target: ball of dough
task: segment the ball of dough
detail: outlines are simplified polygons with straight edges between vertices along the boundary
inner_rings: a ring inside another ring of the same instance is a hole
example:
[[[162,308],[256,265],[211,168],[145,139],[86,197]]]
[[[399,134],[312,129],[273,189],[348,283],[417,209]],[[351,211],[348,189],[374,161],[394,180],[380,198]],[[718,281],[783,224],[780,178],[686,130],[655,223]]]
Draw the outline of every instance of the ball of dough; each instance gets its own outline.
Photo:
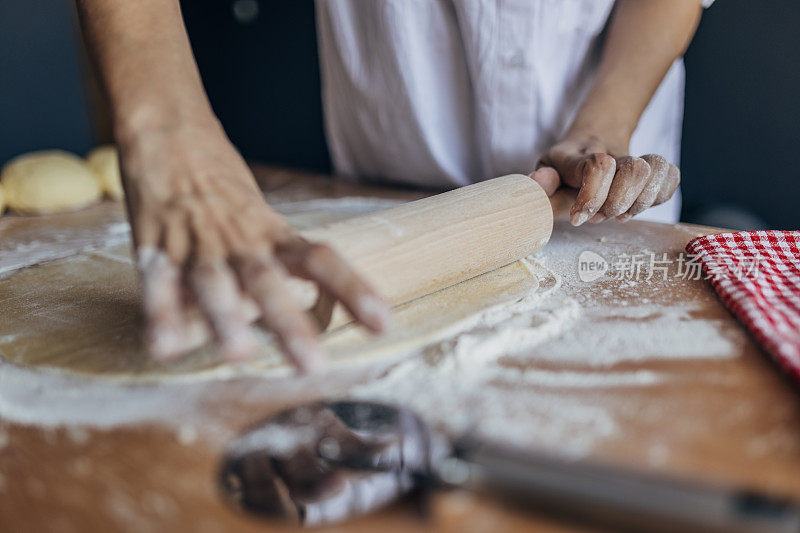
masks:
[[[0,173],[0,179],[9,208],[20,213],[41,214],[75,210],[97,202],[102,196],[99,184],[93,173],[81,158],[66,152],[55,150],[26,153],[13,159],[6,164]]]
[[[120,173],[118,154],[115,146],[111,145],[106,145],[95,148],[87,156],[87,162],[99,181],[102,191],[111,198],[115,200],[121,200],[124,196]]]

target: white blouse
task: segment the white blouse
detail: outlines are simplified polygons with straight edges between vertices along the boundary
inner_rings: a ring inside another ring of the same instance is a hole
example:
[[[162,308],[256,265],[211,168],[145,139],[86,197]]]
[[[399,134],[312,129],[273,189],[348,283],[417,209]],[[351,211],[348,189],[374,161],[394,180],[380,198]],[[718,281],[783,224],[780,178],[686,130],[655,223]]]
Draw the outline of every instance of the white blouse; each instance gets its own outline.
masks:
[[[543,152],[561,139],[590,88],[599,63],[603,32],[615,1],[611,0],[317,0],[317,19],[327,139],[336,171],[342,175],[430,187],[463,185],[511,173],[530,173]],[[684,68],[680,59],[671,68],[644,113],[631,142],[631,154],[659,153],[677,165],[679,158],[683,108]],[[641,219],[678,221],[681,200],[677,193],[673,199],[640,215]]]

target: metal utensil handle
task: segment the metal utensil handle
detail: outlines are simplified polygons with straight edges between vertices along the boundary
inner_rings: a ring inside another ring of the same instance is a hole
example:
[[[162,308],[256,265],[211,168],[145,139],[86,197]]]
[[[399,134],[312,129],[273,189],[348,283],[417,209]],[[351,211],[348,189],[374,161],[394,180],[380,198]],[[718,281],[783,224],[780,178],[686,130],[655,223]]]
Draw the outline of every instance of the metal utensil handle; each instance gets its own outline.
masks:
[[[748,491],[686,483],[583,462],[570,461],[549,456],[476,444],[461,443],[456,446],[455,461],[459,462],[462,474],[455,484],[512,498],[527,507],[552,512],[600,525],[628,531],[703,533],[800,533],[800,513],[793,503]],[[444,474],[444,482],[452,481]]]

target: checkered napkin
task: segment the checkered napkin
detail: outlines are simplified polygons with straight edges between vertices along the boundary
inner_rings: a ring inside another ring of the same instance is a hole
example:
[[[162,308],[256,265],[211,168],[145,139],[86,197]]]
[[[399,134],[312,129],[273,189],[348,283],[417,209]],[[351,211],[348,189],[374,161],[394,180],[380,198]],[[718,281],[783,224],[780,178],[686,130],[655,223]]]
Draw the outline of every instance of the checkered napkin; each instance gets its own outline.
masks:
[[[702,270],[724,303],[750,331],[761,345],[800,383],[800,231],[757,231],[718,234],[697,238],[688,243],[686,249],[702,266]]]

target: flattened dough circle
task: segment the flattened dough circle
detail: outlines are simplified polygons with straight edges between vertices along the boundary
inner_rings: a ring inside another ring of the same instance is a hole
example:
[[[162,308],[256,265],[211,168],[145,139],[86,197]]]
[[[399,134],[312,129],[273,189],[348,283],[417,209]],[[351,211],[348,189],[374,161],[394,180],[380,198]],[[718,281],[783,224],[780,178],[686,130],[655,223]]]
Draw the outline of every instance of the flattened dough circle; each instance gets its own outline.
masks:
[[[124,381],[146,381],[214,379],[242,373],[287,373],[291,370],[269,336],[265,333],[263,350],[252,362],[234,367],[222,361],[211,347],[206,346],[183,358],[168,362],[154,362],[139,348],[139,307],[137,281],[127,243],[114,248],[80,255],[24,269],[0,279],[0,301],[8,303],[10,311],[0,323],[0,357],[10,363],[28,367],[46,367],[79,374]],[[396,326],[389,335],[375,337],[352,323],[327,333],[324,339],[334,365],[390,361],[409,354],[458,331],[487,308],[516,301],[538,289],[539,279],[523,261],[518,262],[394,308]],[[316,222],[323,214],[316,212],[290,215],[290,220],[299,228]],[[339,219],[348,218],[348,213],[325,215]]]

